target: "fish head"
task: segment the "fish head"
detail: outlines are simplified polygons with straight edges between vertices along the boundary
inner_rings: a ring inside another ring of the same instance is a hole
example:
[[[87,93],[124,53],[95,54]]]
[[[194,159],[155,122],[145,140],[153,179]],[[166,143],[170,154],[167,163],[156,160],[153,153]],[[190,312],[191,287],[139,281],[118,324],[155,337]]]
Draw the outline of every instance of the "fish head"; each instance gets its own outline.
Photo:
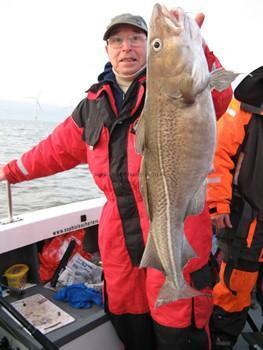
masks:
[[[169,10],[164,6],[157,3],[154,6],[149,25],[148,47],[147,54],[147,70],[149,70],[149,77],[155,80],[156,77],[160,78],[161,75],[164,79],[178,77],[180,80],[180,74],[187,72],[191,76],[201,70],[199,66],[205,59],[203,51],[201,34],[200,29],[194,19],[187,14],[182,8],[177,8]],[[202,56],[200,61],[197,56]]]

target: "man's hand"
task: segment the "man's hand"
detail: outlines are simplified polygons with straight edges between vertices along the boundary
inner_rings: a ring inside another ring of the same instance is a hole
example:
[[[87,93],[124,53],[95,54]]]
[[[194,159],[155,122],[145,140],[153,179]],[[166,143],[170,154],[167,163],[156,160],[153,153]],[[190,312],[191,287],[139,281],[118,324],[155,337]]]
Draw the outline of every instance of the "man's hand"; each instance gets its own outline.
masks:
[[[201,28],[203,24],[205,17],[206,16],[202,13],[199,13],[195,16],[195,20],[198,26]],[[178,10],[176,9],[171,9],[170,12],[171,14],[177,18],[178,18]]]
[[[201,28],[203,24],[205,17],[206,16],[202,13],[198,13],[195,17],[195,20],[199,27]]]
[[[213,224],[217,230],[225,228],[232,228],[231,220],[230,219],[230,215],[227,213],[223,214],[218,214],[214,216],[211,217],[212,222]]]
[[[0,164],[0,181],[6,180],[6,177],[3,170],[4,166],[1,166]]]
[[[199,27],[200,28],[201,28],[205,19],[205,15],[203,13],[199,13],[195,16],[195,20],[197,24]],[[206,45],[206,43],[203,37],[202,40],[203,49],[205,49]]]

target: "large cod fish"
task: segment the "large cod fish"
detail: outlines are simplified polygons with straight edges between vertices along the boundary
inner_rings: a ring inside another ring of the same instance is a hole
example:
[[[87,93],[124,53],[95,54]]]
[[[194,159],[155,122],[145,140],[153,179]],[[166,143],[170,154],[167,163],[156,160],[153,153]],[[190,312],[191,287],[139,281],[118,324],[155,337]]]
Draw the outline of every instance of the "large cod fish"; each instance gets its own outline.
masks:
[[[223,91],[234,79],[236,74],[220,69],[210,73],[207,64],[202,45],[202,39],[200,30],[194,19],[190,18],[181,8],[169,12],[163,5],[155,4],[151,18],[149,29],[147,67],[147,88],[145,106],[136,130],[136,151],[143,154],[140,178],[140,185],[150,220],[150,230],[145,250],[139,267],[153,267],[163,272],[166,277],[165,284],[161,287],[155,307],[183,298],[187,298],[202,294],[185,283],[182,270],[188,261],[197,255],[186,239],[184,232],[184,222],[187,216],[200,213],[204,209],[205,195],[205,183],[207,175],[212,169],[212,162],[215,148],[216,132],[216,119],[211,94],[212,87]]]

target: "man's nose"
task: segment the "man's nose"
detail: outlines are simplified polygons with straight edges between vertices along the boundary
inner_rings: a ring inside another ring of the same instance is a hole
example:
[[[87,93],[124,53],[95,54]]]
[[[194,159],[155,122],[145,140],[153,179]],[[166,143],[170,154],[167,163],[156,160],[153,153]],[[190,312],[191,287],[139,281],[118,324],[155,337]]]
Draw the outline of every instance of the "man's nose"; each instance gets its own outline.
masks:
[[[126,50],[124,51],[129,50],[131,49],[131,44],[129,38],[127,38],[123,40],[122,49],[122,50]]]

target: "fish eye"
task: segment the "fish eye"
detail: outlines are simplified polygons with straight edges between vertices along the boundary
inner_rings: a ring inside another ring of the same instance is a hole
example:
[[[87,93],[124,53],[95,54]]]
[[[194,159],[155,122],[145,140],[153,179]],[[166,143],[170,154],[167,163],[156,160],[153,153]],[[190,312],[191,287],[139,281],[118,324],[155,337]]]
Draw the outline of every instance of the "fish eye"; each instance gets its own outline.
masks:
[[[157,38],[157,39],[154,40],[152,44],[152,46],[155,51],[159,51],[161,49],[162,45],[161,40]]]

